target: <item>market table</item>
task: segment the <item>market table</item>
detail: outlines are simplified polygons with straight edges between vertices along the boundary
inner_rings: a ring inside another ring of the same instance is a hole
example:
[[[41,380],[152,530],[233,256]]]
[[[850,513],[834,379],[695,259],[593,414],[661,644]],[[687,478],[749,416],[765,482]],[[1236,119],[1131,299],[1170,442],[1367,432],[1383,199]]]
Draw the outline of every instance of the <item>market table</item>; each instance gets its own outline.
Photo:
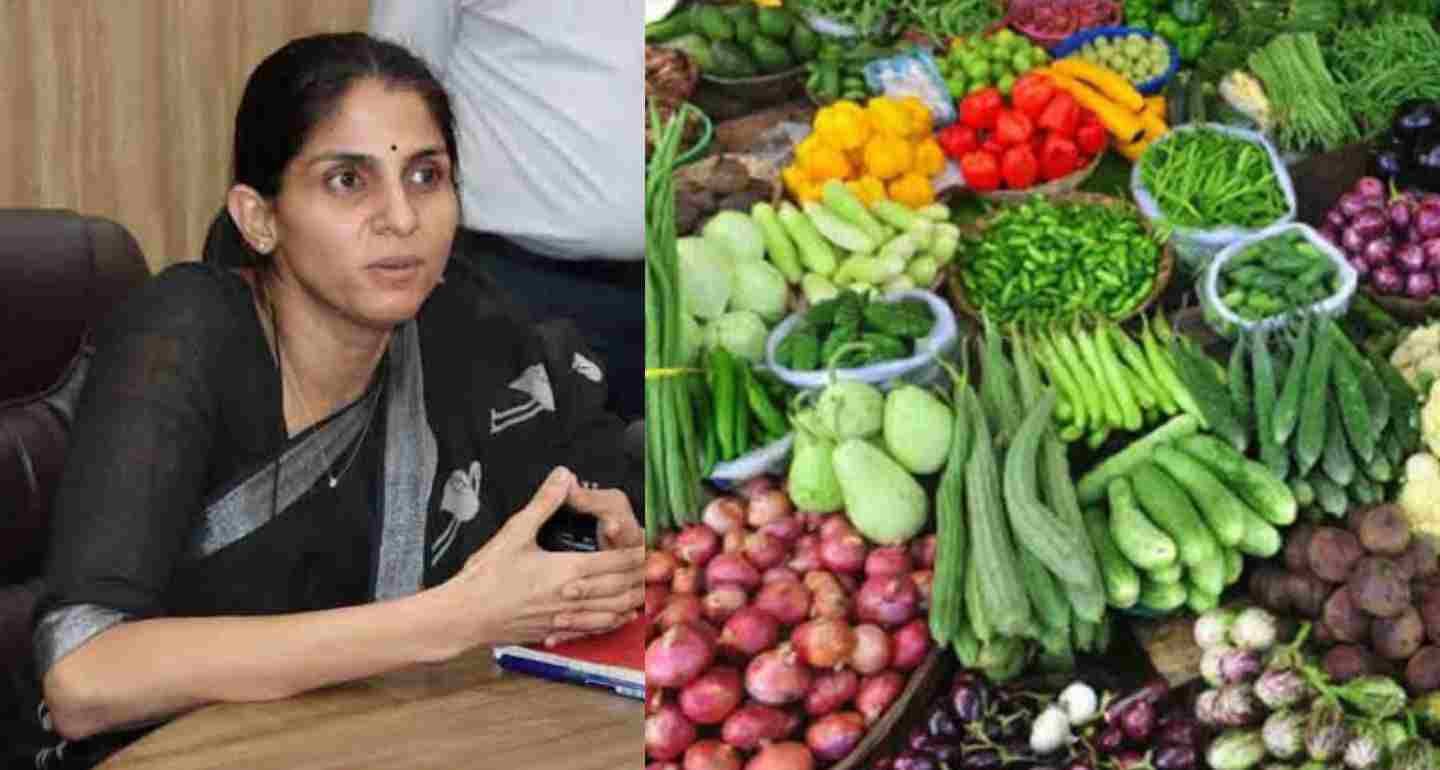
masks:
[[[489,649],[479,648],[449,663],[410,669],[273,702],[213,705],[181,717],[143,738],[101,766],[107,770],[179,770],[183,768],[324,768],[406,770],[421,768],[500,767],[581,770],[635,767],[641,760],[642,704],[599,690],[551,682],[506,672],[496,665]]]

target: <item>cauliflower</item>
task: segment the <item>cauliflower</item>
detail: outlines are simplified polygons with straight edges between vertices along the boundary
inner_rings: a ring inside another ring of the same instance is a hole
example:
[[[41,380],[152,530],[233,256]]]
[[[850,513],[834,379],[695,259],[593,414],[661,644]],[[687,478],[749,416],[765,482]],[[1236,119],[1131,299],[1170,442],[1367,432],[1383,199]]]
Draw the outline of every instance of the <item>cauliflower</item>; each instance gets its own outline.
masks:
[[[1440,324],[1433,324],[1412,330],[1392,353],[1390,361],[1412,386],[1419,390],[1429,387],[1428,380],[1440,378]]]
[[[1421,430],[1423,438],[1432,455],[1440,457],[1440,380],[1436,380],[1431,386],[1427,400],[1421,411]]]
[[[1409,457],[1405,467],[1405,482],[1398,501],[1415,530],[1440,537],[1440,461],[1433,455],[1422,452]]]
[[[1245,72],[1236,70],[1225,76],[1219,84],[1219,93],[1228,104],[1255,121],[1261,131],[1267,131],[1273,124],[1272,108],[1263,87],[1257,79]]]

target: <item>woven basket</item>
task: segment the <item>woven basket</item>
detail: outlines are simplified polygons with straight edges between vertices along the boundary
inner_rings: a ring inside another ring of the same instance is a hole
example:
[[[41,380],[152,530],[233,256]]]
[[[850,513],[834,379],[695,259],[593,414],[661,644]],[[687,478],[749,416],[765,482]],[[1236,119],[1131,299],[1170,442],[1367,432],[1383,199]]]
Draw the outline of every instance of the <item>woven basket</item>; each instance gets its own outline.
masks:
[[[1164,292],[1172,278],[1175,270],[1175,255],[1168,244],[1162,247],[1154,285],[1149,295],[1134,308],[1114,321],[1124,321],[1143,312],[1153,305]],[[1122,206],[1131,211],[1147,233],[1153,232],[1151,226],[1142,219],[1132,203],[1123,199],[1091,193],[1075,192],[1050,197],[1054,203],[1085,203],[1112,206]],[[968,301],[963,284],[957,272],[959,259],[948,268],[948,291],[952,303],[961,314],[978,321],[981,317],[980,312]],[[990,222],[989,216],[962,228],[962,232],[969,235],[983,234]]]
[[[1043,184],[1020,190],[998,190],[973,193],[978,197],[985,200],[1008,204],[1015,203],[1022,203],[1037,194],[1052,197],[1073,193],[1089,179],[1101,162],[1104,153],[1097,153],[1090,163],[1066,176]],[[967,188],[947,188],[951,189],[969,189]]]

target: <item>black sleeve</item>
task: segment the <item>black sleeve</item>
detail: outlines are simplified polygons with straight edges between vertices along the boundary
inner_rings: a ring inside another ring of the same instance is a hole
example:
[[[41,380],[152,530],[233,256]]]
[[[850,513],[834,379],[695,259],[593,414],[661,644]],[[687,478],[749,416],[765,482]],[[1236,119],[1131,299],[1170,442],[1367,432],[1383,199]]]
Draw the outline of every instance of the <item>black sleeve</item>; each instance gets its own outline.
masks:
[[[184,264],[155,277],[114,313],[97,335],[95,354],[78,405],[69,452],[55,503],[47,576],[47,593],[37,609],[36,652],[41,675],[57,660],[115,623],[162,614],[162,597],[192,521],[202,504],[217,412],[209,360],[219,352],[235,319],[226,315],[222,286],[212,268]]]

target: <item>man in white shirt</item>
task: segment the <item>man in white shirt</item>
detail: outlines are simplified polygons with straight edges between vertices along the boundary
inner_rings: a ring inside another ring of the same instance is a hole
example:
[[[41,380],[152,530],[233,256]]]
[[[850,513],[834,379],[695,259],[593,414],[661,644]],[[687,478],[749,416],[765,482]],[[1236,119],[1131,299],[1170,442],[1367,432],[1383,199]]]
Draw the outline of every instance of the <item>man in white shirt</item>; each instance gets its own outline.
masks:
[[[613,408],[627,418],[643,411],[643,260],[644,254],[643,53],[641,0],[371,0],[370,33],[404,44],[424,59],[448,89],[454,106],[459,153],[463,228],[457,240],[457,254],[472,255],[537,318],[568,317],[575,321],[593,349],[607,359]]]

